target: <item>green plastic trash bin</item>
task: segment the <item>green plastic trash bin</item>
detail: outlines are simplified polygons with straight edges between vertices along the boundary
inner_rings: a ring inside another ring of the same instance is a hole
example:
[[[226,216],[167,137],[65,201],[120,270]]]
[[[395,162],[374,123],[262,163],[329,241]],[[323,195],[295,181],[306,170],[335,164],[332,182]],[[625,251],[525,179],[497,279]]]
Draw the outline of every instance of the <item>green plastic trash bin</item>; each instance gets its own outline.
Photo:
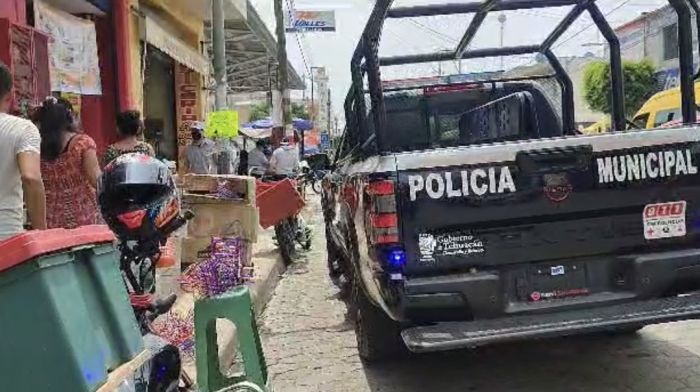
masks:
[[[53,230],[25,233],[0,242],[0,370],[1,390],[17,392],[59,391],[74,392],[94,392],[106,381],[108,372],[131,360],[145,349],[118,267],[118,252],[113,245],[114,235],[104,226],[88,226],[74,230]]]

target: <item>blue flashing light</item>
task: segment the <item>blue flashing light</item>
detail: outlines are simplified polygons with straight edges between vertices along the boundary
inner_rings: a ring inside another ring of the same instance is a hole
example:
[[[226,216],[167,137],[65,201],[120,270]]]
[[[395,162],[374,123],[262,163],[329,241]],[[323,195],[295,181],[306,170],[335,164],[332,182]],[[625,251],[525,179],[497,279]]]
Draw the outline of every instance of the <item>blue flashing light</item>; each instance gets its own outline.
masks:
[[[389,266],[396,269],[401,268],[406,264],[406,254],[404,250],[400,249],[396,249],[389,251],[387,257]]]

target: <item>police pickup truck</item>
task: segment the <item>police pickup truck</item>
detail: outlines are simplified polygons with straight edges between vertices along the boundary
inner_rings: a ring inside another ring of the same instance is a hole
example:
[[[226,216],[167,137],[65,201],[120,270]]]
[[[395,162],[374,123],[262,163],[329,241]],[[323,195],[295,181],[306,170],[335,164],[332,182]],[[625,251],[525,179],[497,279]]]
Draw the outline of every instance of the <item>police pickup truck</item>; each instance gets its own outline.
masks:
[[[700,317],[700,296],[693,295],[700,287],[700,128],[695,123],[690,9],[686,0],[670,0],[679,17],[679,32],[683,125],[668,129],[627,131],[619,43],[594,0],[499,0],[445,5],[391,8],[391,0],[378,0],[351,63],[353,83],[345,103],[347,126],[332,172],[324,181],[323,206],[331,274],[352,288],[348,306],[355,320],[359,351],[364,360],[382,360],[406,349],[418,352],[456,349],[506,341],[602,331],[630,332],[649,324]],[[550,48],[566,29],[583,12],[588,12],[610,45],[613,132],[592,137],[575,134],[572,84]],[[554,73],[526,80],[514,78],[453,82],[432,78],[402,84],[381,82],[380,67],[464,58],[510,55],[530,52],[543,53]],[[473,19],[455,52],[378,58],[379,34],[386,19],[473,13]],[[468,45],[488,12],[567,6],[570,12],[541,45],[469,50]],[[546,81],[556,80],[561,97],[553,97],[543,87]]]

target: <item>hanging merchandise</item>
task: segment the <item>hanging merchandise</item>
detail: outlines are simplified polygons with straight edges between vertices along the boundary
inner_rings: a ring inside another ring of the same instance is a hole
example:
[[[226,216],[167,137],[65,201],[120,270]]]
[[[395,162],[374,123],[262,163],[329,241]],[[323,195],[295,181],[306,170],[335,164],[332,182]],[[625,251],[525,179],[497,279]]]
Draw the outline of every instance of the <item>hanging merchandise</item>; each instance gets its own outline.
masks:
[[[68,92],[85,95],[102,95],[97,45],[96,32],[94,23],[62,11],[48,5],[39,0],[34,0],[35,27],[50,36],[49,47],[49,61],[51,85],[51,91]]]
[[[171,344],[176,346],[185,354],[194,358],[194,312],[190,311],[184,314],[183,315],[173,310],[157,319],[152,325],[153,331],[159,336],[163,338]]]
[[[235,287],[251,280],[253,276],[252,268],[245,266],[246,242],[241,238],[215,238],[210,242],[209,257],[187,269],[182,277],[182,286],[185,291],[192,292],[201,297],[211,297],[225,293]]]

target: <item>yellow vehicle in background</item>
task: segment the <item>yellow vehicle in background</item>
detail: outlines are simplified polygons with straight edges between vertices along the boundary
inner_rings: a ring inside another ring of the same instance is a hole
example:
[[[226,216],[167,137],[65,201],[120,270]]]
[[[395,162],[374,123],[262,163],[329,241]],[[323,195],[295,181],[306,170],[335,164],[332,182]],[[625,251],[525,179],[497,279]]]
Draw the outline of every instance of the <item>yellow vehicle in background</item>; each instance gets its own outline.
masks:
[[[632,121],[636,126],[642,129],[646,129],[657,128],[665,124],[681,119],[681,98],[680,87],[665,90],[655,94],[641,107],[634,117]],[[695,88],[696,106],[700,101],[700,82],[695,82]]]
[[[610,132],[611,128],[611,123],[610,118],[611,117],[607,116],[587,127],[582,130],[582,133],[586,135],[590,135]]]

